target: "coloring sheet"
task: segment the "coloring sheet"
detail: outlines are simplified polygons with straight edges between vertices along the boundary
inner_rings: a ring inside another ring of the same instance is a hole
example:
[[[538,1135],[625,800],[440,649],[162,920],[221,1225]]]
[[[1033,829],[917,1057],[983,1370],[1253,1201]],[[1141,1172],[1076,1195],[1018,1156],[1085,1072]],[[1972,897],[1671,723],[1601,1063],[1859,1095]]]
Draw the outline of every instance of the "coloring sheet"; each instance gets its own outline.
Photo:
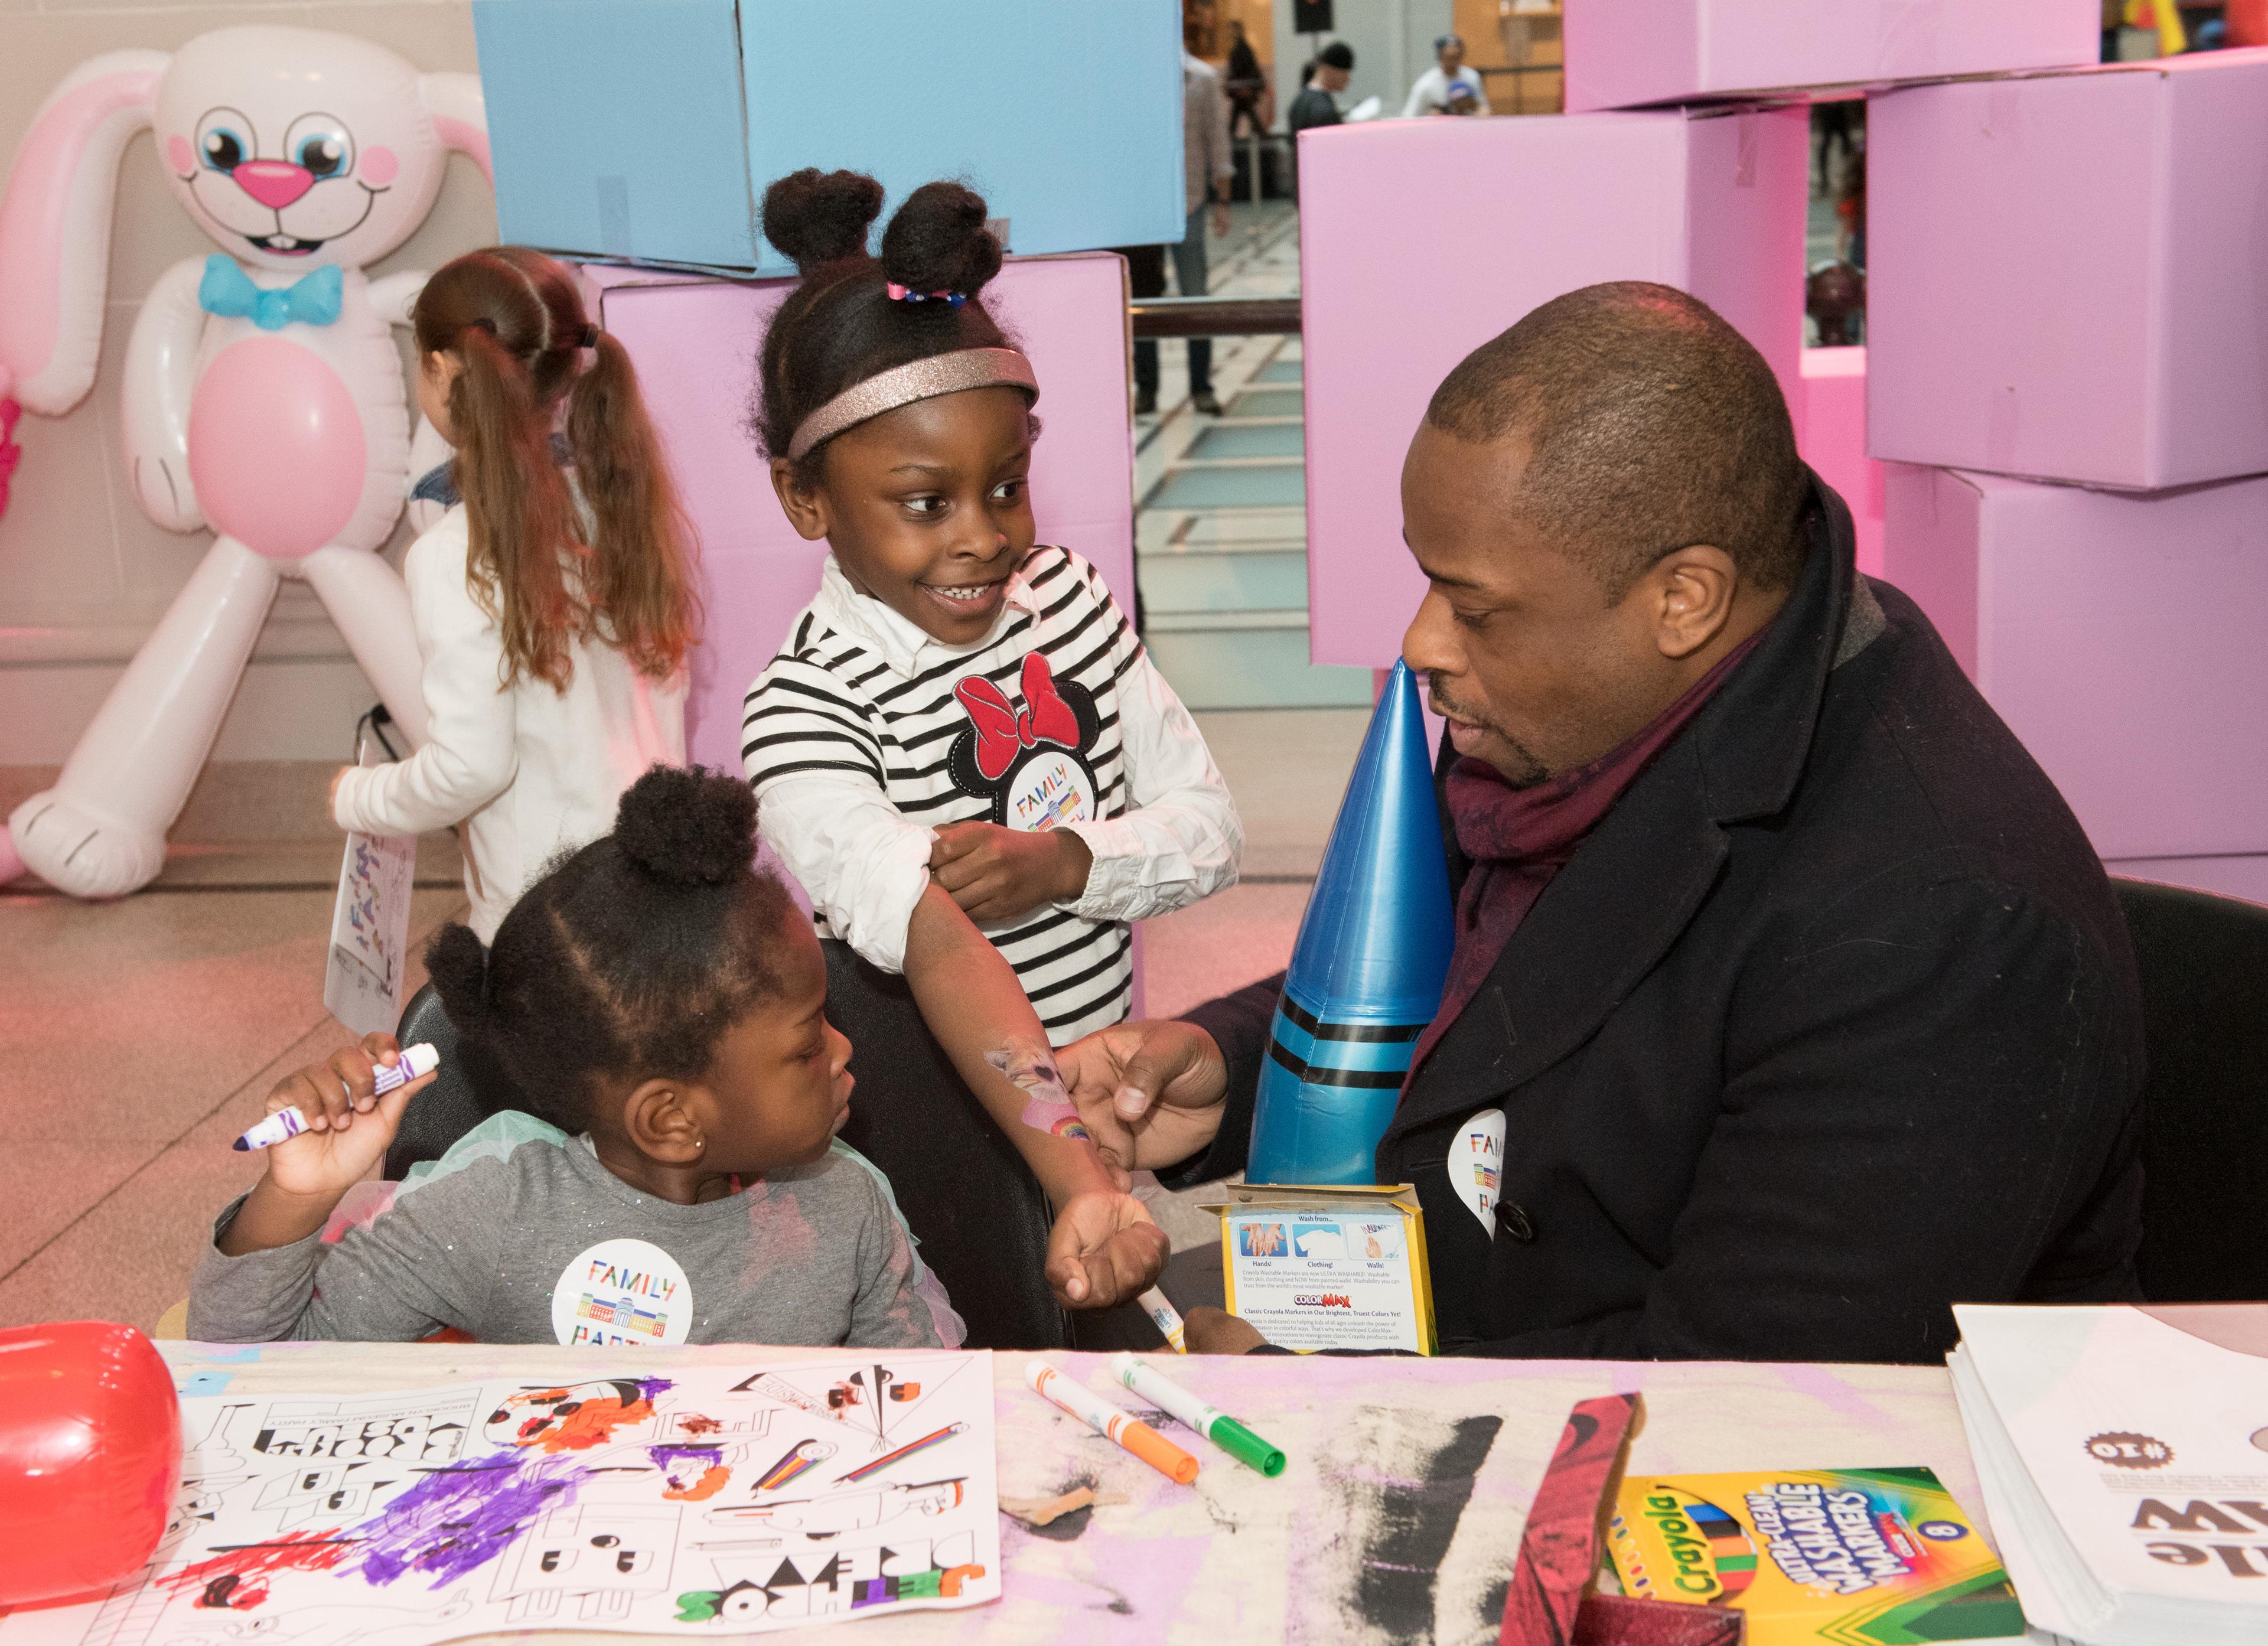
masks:
[[[348,836],[335,910],[323,993],[324,1006],[357,1035],[393,1031],[401,1016],[416,844],[414,836],[372,836],[351,832]]]
[[[747,1372],[718,1367],[549,1386],[497,1381],[379,1395],[187,1398],[182,1407],[188,1448],[177,1514],[145,1577],[97,1604],[0,1615],[0,1646],[424,1645],[493,1631],[544,1627],[705,1638],[917,1609],[971,1607],[1000,1596],[992,1375],[987,1352],[799,1361]]]

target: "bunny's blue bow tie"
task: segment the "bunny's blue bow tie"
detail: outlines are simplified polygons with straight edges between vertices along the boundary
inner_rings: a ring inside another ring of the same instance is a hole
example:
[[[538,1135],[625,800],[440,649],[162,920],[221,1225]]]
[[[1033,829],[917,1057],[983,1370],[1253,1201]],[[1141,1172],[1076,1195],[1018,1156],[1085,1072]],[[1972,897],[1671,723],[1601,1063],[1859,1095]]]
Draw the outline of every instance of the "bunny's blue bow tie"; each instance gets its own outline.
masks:
[[[209,256],[198,291],[200,305],[206,312],[227,318],[249,318],[263,331],[278,331],[290,322],[327,327],[338,320],[342,307],[343,280],[341,268],[330,264],[318,268],[287,288],[269,289],[259,286],[229,257],[217,254]]]

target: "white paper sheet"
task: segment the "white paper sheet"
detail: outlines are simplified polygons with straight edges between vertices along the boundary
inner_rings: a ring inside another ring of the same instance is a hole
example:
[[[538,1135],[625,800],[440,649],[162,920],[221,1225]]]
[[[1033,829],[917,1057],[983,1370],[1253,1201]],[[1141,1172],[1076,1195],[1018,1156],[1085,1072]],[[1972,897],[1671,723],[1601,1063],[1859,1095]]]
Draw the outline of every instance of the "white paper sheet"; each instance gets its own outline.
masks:
[[[326,1008],[357,1036],[395,1030],[402,1005],[416,846],[416,837],[348,834],[327,958],[323,999]],[[384,763],[372,741],[364,739],[358,762],[365,767]]]
[[[0,1616],[0,1646],[208,1646],[256,1638],[294,1646],[423,1646],[491,1631],[542,1627],[715,1637],[913,1610],[975,1606],[1000,1594],[992,1377],[985,1352],[817,1359],[745,1371],[716,1368],[548,1386],[498,1382],[372,1396],[275,1395],[232,1401],[224,1393],[182,1402],[188,1451],[177,1513],[150,1570],[100,1603]]]

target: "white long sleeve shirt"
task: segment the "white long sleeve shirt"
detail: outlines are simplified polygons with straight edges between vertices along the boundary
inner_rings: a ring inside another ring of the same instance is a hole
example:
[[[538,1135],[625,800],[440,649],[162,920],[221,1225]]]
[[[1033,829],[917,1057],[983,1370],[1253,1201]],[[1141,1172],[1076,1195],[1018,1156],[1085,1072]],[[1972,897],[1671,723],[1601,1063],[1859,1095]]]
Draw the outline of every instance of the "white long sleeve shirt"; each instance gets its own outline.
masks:
[[[652,765],[685,762],[686,672],[664,681],[642,674],[622,651],[601,640],[571,642],[571,680],[563,692],[525,675],[504,687],[504,646],[498,623],[475,601],[467,580],[470,534],[465,508],[458,503],[410,547],[404,567],[423,667],[422,691],[429,716],[428,739],[410,758],[392,765],[350,769],[340,783],[333,815],[342,828],[372,834],[414,834],[468,823],[466,885],[473,906],[468,922],[485,943],[526,886],[556,853],[609,832],[621,794]]]
[[[1418,118],[1447,110],[1452,89],[1452,79],[1436,64],[1416,78],[1403,111],[1403,118]],[[1476,115],[1487,117],[1491,112],[1482,76],[1469,66],[1461,66],[1454,82],[1472,92],[1476,103]]]
[[[880,601],[858,592],[830,555],[817,598],[791,627],[789,642],[748,692],[742,746],[764,836],[812,898],[822,935],[842,938],[877,967],[902,972],[909,918],[929,883],[928,860],[938,826],[981,819],[1023,829],[1070,828],[1087,844],[1094,863],[1082,896],[982,928],[1015,969],[1055,1045],[1124,1018],[1130,1003],[1130,921],[1169,912],[1234,883],[1243,838],[1234,805],[1197,729],[1091,565],[1068,549],[1042,546],[1032,550],[1012,577],[990,634],[973,647],[949,648]]]

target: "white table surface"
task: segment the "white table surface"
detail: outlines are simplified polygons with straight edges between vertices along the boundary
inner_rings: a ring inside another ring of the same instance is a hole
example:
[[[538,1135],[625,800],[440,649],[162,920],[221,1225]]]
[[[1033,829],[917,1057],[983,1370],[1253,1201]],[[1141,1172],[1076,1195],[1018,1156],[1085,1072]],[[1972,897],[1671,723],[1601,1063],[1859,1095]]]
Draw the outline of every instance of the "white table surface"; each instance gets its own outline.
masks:
[[[1022,1385],[1023,1354],[994,1356],[1000,1492],[1042,1498],[1087,1483],[1130,1499],[1057,1524],[1049,1536],[1003,1520],[1004,1600],[981,1608],[808,1628],[767,1638],[886,1637],[891,1642],[1179,1642],[1195,1646],[1254,1646],[1274,1641],[1493,1642],[1488,1612],[1511,1572],[1528,1504],[1572,1403],[1595,1394],[1637,1391],[1647,1405],[1630,1467],[1663,1473],[1921,1465],[1933,1468],[1974,1517],[1982,1509],[1946,1372],[1941,1368],[1852,1365],[1154,1356],[1160,1368],[1287,1451],[1289,1468],[1271,1481],[1176,1429],[1204,1466],[1194,1486],[1179,1487],[1042,1401]],[[590,1351],[550,1346],[288,1344],[239,1349],[171,1341],[159,1345],[179,1372],[226,1379],[226,1394],[372,1392],[509,1377],[541,1382],[594,1376],[600,1363]],[[811,1350],[722,1347],[640,1351],[636,1369],[809,1358]],[[1108,1384],[1101,1356],[1054,1354],[1056,1363],[1100,1389]]]

